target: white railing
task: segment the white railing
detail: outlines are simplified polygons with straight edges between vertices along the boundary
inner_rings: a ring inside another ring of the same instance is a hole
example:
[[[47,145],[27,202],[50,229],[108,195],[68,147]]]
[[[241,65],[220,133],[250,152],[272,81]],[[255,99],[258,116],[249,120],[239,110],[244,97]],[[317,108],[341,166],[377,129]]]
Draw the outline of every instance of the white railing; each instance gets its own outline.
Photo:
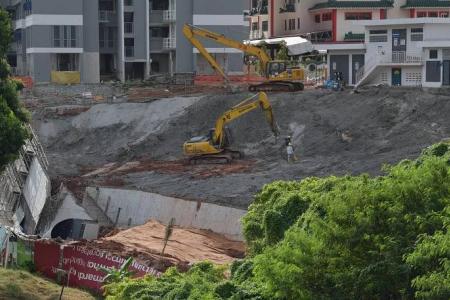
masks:
[[[378,66],[384,64],[419,64],[424,62],[421,56],[408,55],[403,51],[399,51],[397,52],[392,52],[391,57],[387,56],[381,56],[375,55],[370,57],[368,61],[366,61],[365,65],[360,68],[356,73],[355,80],[357,86],[365,77],[366,77]]]
[[[163,21],[166,22],[174,22],[176,19],[176,12],[173,10],[165,10],[163,13]]]
[[[99,11],[99,22],[104,23],[111,22],[115,19],[116,15],[117,14],[113,11]]]
[[[251,40],[255,40],[264,38],[264,35],[262,31],[260,30],[255,30],[250,32],[250,38]]]
[[[163,48],[167,50],[174,49],[176,48],[176,38],[172,38],[170,37],[168,38],[164,38],[163,41]]]

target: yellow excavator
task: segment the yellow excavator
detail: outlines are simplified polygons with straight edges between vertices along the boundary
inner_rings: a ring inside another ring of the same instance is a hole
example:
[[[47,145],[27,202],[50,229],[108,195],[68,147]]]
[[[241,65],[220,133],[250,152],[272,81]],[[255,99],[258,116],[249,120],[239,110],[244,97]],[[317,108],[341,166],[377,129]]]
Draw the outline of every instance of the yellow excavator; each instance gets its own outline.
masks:
[[[229,149],[231,142],[231,135],[226,124],[260,107],[264,112],[272,131],[277,138],[278,134],[278,128],[273,115],[272,107],[267,96],[264,92],[260,92],[236,105],[221,115],[216,121],[215,128],[211,129],[207,136],[194,137],[184,143],[184,154],[189,157],[189,161],[193,164],[201,161],[213,163],[227,163],[234,159],[242,157],[242,152]]]
[[[252,85],[249,86],[249,90],[253,92],[266,91],[300,91],[304,89],[304,70],[300,68],[288,68],[288,63],[284,61],[271,60],[267,53],[262,49],[258,47],[250,45],[228,38],[223,35],[201,28],[189,24],[185,24],[183,30],[183,34],[209,63],[212,67],[224,80],[227,86],[231,85],[228,77],[225,73],[222,68],[208,51],[197,37],[208,39],[216,42],[225,46],[237,49],[245,53],[246,55],[258,58],[261,63],[263,76],[267,79],[264,83]]]

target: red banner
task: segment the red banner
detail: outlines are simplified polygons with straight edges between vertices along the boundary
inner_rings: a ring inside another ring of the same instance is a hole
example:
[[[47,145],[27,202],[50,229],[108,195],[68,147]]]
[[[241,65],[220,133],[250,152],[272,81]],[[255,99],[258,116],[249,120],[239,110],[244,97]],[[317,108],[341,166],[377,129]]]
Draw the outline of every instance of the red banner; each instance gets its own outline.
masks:
[[[64,245],[62,258],[63,264],[62,269],[68,272],[69,276],[69,286],[84,288],[92,290],[101,294],[103,281],[105,274],[97,269],[100,267],[110,268],[114,266],[117,270],[127,258],[111,255],[107,252],[82,246],[74,245]],[[60,266],[61,249],[59,244],[44,242],[35,242],[35,262],[36,270],[46,276],[53,279],[57,279],[57,270]],[[160,272],[152,268],[134,261],[130,267],[129,270],[135,273],[135,277],[141,277],[145,275],[161,276]]]

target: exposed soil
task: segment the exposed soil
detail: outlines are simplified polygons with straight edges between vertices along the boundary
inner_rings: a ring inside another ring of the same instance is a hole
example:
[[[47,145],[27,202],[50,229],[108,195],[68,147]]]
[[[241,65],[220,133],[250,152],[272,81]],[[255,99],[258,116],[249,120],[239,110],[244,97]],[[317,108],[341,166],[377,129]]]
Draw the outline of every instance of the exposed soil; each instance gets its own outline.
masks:
[[[276,180],[295,180],[310,176],[324,176],[332,174],[357,174],[361,173],[380,174],[383,165],[397,162],[402,159],[416,157],[424,147],[450,136],[450,95],[447,90],[429,90],[379,87],[367,89],[356,95],[346,91],[337,93],[321,90],[309,90],[299,93],[282,93],[269,95],[282,136],[276,140],[273,136],[260,111],[254,111],[230,124],[234,139],[234,149],[245,152],[245,158],[230,165],[189,166],[183,161],[182,144],[191,137],[206,134],[220,114],[250,95],[246,93],[234,94],[215,93],[197,97],[179,97],[156,100],[146,103],[94,104],[89,110],[80,109],[79,114],[67,113],[48,114],[49,108],[34,111],[33,124],[45,146],[51,166],[52,176],[74,176],[88,184],[121,186],[173,196],[222,204],[246,209],[254,194],[266,183]],[[287,134],[292,136],[298,161],[289,165],[285,159],[284,138]]]
[[[161,253],[164,244],[165,226],[158,222],[149,220],[146,224],[122,231],[117,232],[95,241],[85,243],[96,248],[116,253],[124,257],[131,256],[138,258],[143,262],[151,265],[158,261],[164,264],[164,267],[173,266],[185,266],[202,261],[209,261],[218,264],[225,264],[230,263],[237,258],[243,258],[245,254],[245,246],[243,242],[233,241],[211,231],[185,228],[174,227],[162,257]]]

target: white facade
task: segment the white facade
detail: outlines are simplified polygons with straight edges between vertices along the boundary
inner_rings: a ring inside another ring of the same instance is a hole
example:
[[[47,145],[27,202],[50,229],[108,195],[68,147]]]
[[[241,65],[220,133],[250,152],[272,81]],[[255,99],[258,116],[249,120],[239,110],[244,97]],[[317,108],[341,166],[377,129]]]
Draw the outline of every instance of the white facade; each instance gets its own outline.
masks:
[[[450,20],[441,18],[412,18],[410,19],[394,19],[360,22],[366,29],[365,46],[366,50],[364,67],[360,70],[357,85],[374,84],[383,84],[409,86],[438,87],[450,85],[450,33]]]

